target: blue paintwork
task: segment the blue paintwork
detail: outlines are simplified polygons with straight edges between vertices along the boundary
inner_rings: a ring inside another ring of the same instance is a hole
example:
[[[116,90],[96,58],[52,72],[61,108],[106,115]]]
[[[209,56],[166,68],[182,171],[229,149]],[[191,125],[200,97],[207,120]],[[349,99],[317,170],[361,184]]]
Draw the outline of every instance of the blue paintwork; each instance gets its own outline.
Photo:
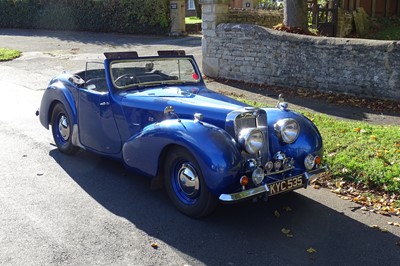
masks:
[[[76,91],[76,87],[69,82],[65,82],[68,78],[69,75],[59,75],[59,79],[53,79],[50,83],[43,96],[40,107],[40,114],[39,118],[41,123],[44,127],[48,129],[49,127],[51,116],[51,111],[56,102],[60,102],[64,104],[69,115],[73,121],[72,120],[73,125],[77,123],[77,114],[75,97],[73,96],[73,92]]]
[[[195,157],[201,168],[208,187],[215,194],[221,193],[227,187],[234,187],[240,168],[241,156],[235,142],[230,135],[223,130],[215,126],[205,123],[199,123],[192,120],[185,119],[180,121],[174,120],[166,120],[156,124],[152,124],[148,126],[128,140],[123,148],[123,158],[128,166],[135,169],[141,169],[142,172],[155,176],[160,165],[159,156],[165,148],[175,145],[182,146],[188,149]]]
[[[78,134],[78,139],[73,144],[99,154],[121,160],[129,169],[151,176],[157,176],[161,169],[163,157],[168,149],[174,146],[184,146],[196,159],[202,170],[206,184],[211,193],[217,196],[223,193],[230,193],[240,188],[239,180],[243,173],[242,152],[233,137],[225,130],[227,114],[248,105],[207,89],[202,78],[199,83],[168,86],[164,85],[144,90],[122,92],[114,89],[110,76],[110,58],[104,61],[107,88],[103,91],[91,91],[72,82],[70,74],[63,74],[53,78],[44,94],[40,109],[40,121],[44,127],[49,128],[52,110],[55,103],[60,102],[65,106],[74,126],[74,134]],[[306,155],[311,153],[322,157],[323,149],[321,137],[316,127],[303,115],[289,111],[284,111],[274,108],[265,108],[268,118],[269,158],[279,150],[296,159],[296,172],[304,172],[303,160]],[[281,118],[292,118],[297,120],[301,129],[300,137],[292,144],[282,144],[274,133],[273,125]],[[166,106],[173,106],[180,119],[166,119],[163,112]],[[205,116],[203,122],[193,121],[194,113],[201,113]]]
[[[298,138],[295,142],[289,145],[281,142],[278,137],[274,134],[269,134],[269,143],[272,154],[281,151],[297,159],[295,165],[299,172],[304,172],[304,167],[303,162],[307,154],[319,155],[322,159],[323,153],[323,145],[322,140],[320,134],[318,130],[312,122],[307,118],[301,114],[291,111],[285,111],[275,108],[266,108],[268,115],[268,131],[272,133],[274,129],[273,126],[279,119],[286,118],[292,118],[296,120],[299,124],[301,129],[301,133]]]

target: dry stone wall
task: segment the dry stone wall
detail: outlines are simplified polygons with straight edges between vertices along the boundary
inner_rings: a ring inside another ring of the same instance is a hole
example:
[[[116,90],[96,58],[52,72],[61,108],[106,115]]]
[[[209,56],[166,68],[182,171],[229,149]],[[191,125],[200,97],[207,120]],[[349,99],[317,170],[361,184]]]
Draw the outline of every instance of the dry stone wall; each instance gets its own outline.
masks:
[[[248,24],[252,24],[266,27],[271,28],[283,22],[283,12],[278,10],[268,10],[246,9],[229,9],[227,20],[226,22],[233,23]]]
[[[352,94],[362,96],[396,100],[400,101],[400,42],[337,38],[316,37],[299,35],[276,31],[256,25],[242,24],[220,23],[215,28],[215,34],[210,35],[206,34],[203,38],[203,70],[206,75],[216,77],[255,83],[274,85],[292,88],[305,88]]]

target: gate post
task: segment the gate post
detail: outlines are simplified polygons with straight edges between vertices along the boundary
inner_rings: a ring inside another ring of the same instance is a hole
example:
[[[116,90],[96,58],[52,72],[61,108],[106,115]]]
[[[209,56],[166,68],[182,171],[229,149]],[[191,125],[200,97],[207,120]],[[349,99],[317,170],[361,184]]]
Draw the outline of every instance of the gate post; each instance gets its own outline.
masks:
[[[202,42],[202,61],[203,73],[208,76],[214,77],[218,77],[219,67],[219,63],[217,58],[213,58],[208,55],[208,51],[209,47],[211,47],[216,35],[215,29],[218,24],[226,21],[228,13],[229,4],[229,0],[201,0],[202,8],[202,31],[203,35]]]
[[[180,35],[184,35],[186,33],[185,16],[186,9],[185,6],[185,0],[170,0],[170,10],[171,28],[170,35],[176,36]]]

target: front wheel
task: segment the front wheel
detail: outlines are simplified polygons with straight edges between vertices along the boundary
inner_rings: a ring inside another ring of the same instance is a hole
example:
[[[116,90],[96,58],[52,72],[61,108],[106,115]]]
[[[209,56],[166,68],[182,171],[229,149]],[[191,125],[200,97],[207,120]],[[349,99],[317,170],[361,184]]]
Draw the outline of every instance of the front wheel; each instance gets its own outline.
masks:
[[[178,147],[170,151],[167,156],[165,162],[165,175],[164,179],[167,192],[170,198],[177,209],[190,217],[197,218],[203,217],[211,213],[215,208],[217,204],[217,200],[209,191],[204,181],[201,169],[193,156],[184,148]]]
[[[52,117],[51,121],[52,131],[53,138],[58,149],[62,152],[66,154],[74,154],[80,149],[72,144],[72,127],[71,120],[63,104],[59,103],[55,105],[52,113]]]

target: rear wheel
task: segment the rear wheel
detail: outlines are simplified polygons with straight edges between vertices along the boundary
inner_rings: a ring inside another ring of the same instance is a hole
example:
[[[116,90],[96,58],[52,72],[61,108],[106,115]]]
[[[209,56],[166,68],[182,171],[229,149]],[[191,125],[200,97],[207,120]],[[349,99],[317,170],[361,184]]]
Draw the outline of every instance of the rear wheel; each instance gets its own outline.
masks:
[[[80,149],[72,144],[72,127],[71,120],[63,104],[57,103],[53,109],[51,122],[53,138],[58,149],[62,152],[66,154],[74,154]]]
[[[166,189],[169,196],[176,208],[183,213],[191,217],[198,218],[203,217],[211,213],[215,208],[217,204],[217,200],[209,191],[204,181],[201,169],[195,159],[185,148],[177,147],[169,152],[165,161],[165,176],[164,180]]]

